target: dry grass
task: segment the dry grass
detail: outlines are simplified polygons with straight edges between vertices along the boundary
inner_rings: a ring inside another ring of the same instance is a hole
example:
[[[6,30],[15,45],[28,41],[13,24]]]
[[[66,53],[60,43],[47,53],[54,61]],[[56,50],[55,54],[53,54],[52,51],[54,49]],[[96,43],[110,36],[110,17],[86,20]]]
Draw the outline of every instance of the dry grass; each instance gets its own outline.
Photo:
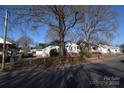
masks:
[[[92,63],[93,60],[95,62],[97,60],[108,60],[118,56],[120,56],[120,54],[118,55],[99,55],[95,54],[91,56],[93,57],[92,58],[88,58],[74,57],[66,57],[62,60],[64,61],[60,61],[60,58],[58,57],[42,58],[40,56],[39,58],[33,57],[35,58],[31,58],[27,59],[29,58],[25,59],[27,58],[23,59],[19,59],[16,63],[15,62],[14,69],[17,69],[23,67],[28,67],[37,66],[41,66],[46,69],[47,68],[51,67],[62,66],[66,64],[72,65],[76,64],[87,63]]]
[[[80,58],[78,57],[67,57],[62,60],[64,61],[61,61],[59,57],[52,57],[48,58],[36,58],[32,59],[34,58],[30,59],[22,59],[18,60],[16,64],[15,63],[15,68],[17,68],[25,66],[35,66],[33,65],[41,66],[45,68],[53,67],[57,66],[61,66],[62,64],[62,66],[66,64],[70,64],[71,65],[76,64],[80,64],[80,63],[85,61],[83,59],[82,61],[78,59]]]

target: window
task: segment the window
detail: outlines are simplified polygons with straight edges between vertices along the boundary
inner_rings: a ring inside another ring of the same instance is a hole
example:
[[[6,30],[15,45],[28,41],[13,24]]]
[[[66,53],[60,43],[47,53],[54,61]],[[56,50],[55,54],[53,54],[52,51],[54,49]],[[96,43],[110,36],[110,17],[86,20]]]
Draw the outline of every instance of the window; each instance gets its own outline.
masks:
[[[72,49],[72,47],[69,47],[70,52]]]
[[[109,52],[112,52],[110,51],[112,50],[108,49]]]
[[[76,50],[76,47],[73,47],[74,51]]]
[[[77,49],[80,49],[80,46],[77,46]]]
[[[93,50],[97,50],[97,48],[95,47],[93,47]]]

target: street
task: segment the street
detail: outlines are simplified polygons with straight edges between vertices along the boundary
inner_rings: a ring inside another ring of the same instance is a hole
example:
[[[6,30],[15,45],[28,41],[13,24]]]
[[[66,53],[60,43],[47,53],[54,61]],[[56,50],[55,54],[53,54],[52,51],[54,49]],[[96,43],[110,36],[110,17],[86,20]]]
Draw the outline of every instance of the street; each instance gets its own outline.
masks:
[[[55,68],[50,68],[44,69],[40,66],[35,66],[31,68],[25,67],[19,69],[14,71],[2,73],[0,75],[0,87],[9,88],[88,88],[111,87],[124,87],[124,58],[122,55],[121,57],[115,58],[111,60],[104,62],[102,60],[102,62],[87,64],[75,65],[73,66],[67,65],[63,67]]]

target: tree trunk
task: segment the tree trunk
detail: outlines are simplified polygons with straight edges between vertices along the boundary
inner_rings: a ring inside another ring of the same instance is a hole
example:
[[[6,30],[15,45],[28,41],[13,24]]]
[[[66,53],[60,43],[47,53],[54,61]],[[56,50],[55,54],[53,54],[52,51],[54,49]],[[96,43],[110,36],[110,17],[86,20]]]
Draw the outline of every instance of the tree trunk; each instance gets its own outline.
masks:
[[[60,34],[59,32],[60,38],[60,46],[59,44],[60,48],[59,55],[60,57],[61,62],[64,58],[65,57],[64,52],[65,48],[64,41],[64,34],[63,21],[61,17],[60,16],[59,22]]]
[[[65,55],[64,54],[65,47],[64,44],[64,35],[63,30],[60,34],[60,48],[59,55],[61,60],[63,60]]]

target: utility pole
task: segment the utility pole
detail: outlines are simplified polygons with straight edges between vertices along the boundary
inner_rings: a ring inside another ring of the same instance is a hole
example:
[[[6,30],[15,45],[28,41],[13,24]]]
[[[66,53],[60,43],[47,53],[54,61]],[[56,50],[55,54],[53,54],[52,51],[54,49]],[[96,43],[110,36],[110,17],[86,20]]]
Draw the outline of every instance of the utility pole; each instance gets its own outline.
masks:
[[[8,23],[7,25],[8,21],[7,23],[8,19],[8,10],[6,8],[5,13],[5,18],[4,22],[5,20],[4,25],[4,37],[3,35],[4,38],[3,47],[2,60],[2,70],[6,69],[5,68],[5,64],[6,52],[6,43],[7,31],[7,27]]]

